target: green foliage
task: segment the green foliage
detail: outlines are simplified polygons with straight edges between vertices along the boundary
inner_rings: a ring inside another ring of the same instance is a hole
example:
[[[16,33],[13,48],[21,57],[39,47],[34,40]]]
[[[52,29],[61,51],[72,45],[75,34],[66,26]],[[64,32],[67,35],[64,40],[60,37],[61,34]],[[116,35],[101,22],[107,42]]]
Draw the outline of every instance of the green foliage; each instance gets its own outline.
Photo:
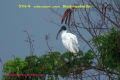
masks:
[[[16,58],[13,60],[9,60],[5,63],[3,67],[3,71],[4,73],[13,74],[22,74],[22,72],[25,66],[27,66],[27,62],[26,62],[23,60],[17,57],[18,58]],[[9,79],[9,77],[3,76],[3,79]],[[15,80],[20,78],[18,77],[14,77],[14,79],[12,80],[16,79]]]
[[[26,60],[22,60],[19,58],[17,58],[13,60],[9,60],[4,64],[3,71],[4,73],[13,74],[11,73],[18,74],[38,74],[42,73],[46,75],[44,78],[46,77],[49,80],[59,80],[58,75],[62,77],[69,77],[70,73],[75,71],[81,66],[87,65],[91,65],[93,61],[94,56],[93,55],[92,51],[90,50],[85,53],[84,53],[81,51],[79,52],[77,57],[75,56],[73,56],[73,54],[69,52],[65,52],[64,54],[60,54],[59,52],[53,52],[47,53],[44,55],[39,57],[37,56],[28,56],[24,59]],[[18,77],[16,77],[16,79],[21,79]],[[80,74],[79,72],[78,74]]]
[[[105,67],[112,70],[116,70],[120,72],[120,31],[118,31],[114,28],[112,29],[107,33],[109,34],[104,34],[95,38],[94,37],[93,43],[97,48],[101,54],[100,59],[102,65],[103,63]]]
[[[33,73],[39,74],[39,70],[40,71],[37,63],[39,58],[36,56],[28,56],[25,58],[25,61],[27,64],[28,65],[24,67],[23,72],[25,74],[29,73],[30,74],[35,74]]]
[[[4,67],[3,72],[5,72],[9,74],[15,74],[13,73],[21,74],[22,72],[22,70],[27,64],[25,61],[19,58],[17,58],[13,60],[9,60],[4,64],[3,69]]]

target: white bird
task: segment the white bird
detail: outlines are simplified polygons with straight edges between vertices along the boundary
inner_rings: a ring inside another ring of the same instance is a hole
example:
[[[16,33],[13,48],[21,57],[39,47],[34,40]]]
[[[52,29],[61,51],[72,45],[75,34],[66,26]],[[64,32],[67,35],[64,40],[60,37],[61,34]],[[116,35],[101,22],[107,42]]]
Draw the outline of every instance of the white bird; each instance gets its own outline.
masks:
[[[59,30],[57,34],[56,39],[58,39],[58,36],[60,32],[62,32],[61,35],[62,42],[65,48],[72,53],[73,53],[74,56],[77,56],[78,51],[79,53],[79,48],[77,47],[79,47],[77,38],[74,34],[67,32],[67,31],[65,26],[62,26],[60,30]]]

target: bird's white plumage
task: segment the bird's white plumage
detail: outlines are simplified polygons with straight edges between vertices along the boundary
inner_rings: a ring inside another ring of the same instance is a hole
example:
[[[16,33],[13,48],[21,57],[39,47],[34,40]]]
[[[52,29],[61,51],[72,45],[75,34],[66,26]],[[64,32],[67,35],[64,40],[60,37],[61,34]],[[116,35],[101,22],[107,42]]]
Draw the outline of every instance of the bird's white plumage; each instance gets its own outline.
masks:
[[[69,51],[75,54],[76,56],[76,52],[77,54],[79,50],[78,45],[79,47],[77,38],[74,34],[70,33],[68,33],[65,29],[63,32],[62,30],[61,39],[62,37],[62,42],[65,48]]]

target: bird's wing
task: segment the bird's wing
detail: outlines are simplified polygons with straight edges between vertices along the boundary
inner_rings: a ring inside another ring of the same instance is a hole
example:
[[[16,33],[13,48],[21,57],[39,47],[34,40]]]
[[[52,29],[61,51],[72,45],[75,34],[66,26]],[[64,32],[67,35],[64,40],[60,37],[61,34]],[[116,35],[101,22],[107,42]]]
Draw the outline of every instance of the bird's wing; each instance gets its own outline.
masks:
[[[70,38],[78,47],[78,42],[77,38],[74,34],[70,33],[69,32]]]
[[[78,44],[75,39],[71,38],[72,46],[72,47],[77,54],[78,51]]]
[[[77,37],[73,34],[70,33],[70,40],[72,48],[73,48],[76,53],[79,51],[78,46],[78,42]]]

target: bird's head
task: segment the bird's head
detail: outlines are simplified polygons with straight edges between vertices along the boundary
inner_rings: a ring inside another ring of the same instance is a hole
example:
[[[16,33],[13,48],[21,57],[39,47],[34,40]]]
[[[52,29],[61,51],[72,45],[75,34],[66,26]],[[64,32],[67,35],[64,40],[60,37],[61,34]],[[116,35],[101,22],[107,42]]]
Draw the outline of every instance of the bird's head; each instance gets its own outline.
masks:
[[[64,27],[63,25],[58,32],[56,38],[57,39],[58,39],[58,35],[59,35],[61,31],[65,31],[66,29],[65,25]]]

